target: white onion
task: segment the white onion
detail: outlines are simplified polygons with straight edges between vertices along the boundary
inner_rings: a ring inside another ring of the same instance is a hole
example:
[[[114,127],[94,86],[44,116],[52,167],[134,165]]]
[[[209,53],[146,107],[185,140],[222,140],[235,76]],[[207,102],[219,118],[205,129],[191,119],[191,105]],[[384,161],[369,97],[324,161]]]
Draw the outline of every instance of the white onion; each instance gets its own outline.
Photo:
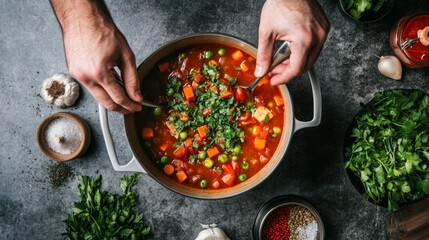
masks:
[[[402,67],[401,63],[397,57],[395,56],[381,56],[380,58],[377,66],[380,73],[389,78],[396,80],[400,80],[402,76]]]

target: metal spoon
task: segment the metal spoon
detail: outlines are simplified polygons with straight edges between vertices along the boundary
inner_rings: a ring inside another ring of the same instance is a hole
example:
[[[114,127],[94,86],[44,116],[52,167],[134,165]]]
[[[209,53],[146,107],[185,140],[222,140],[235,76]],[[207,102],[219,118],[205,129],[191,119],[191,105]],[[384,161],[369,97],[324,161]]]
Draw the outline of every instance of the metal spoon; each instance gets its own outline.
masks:
[[[146,100],[142,100],[144,101],[139,102],[139,104],[146,107],[150,107],[154,108],[161,107],[161,108],[167,106],[165,105],[157,104]],[[121,77],[117,71],[118,70],[114,69],[114,73],[117,79],[118,83],[122,86],[123,86],[123,83]]]
[[[285,60],[289,57],[291,53],[290,48],[290,43],[286,40],[277,50],[272,59],[270,67],[267,73],[271,72],[274,68]],[[265,76],[264,74],[264,76],[257,78],[248,86],[238,86],[241,88],[247,91],[251,97],[251,101],[253,102],[253,93],[258,84]]]

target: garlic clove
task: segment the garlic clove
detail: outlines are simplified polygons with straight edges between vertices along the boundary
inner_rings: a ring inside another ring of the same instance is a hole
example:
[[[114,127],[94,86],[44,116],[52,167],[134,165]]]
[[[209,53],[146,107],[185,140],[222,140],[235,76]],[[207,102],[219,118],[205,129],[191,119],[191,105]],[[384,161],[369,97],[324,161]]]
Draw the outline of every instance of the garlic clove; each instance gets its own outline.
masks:
[[[389,78],[396,80],[400,80],[402,77],[402,67],[401,63],[397,57],[393,56],[389,55],[391,56],[381,56],[380,58],[377,66],[380,73]]]
[[[202,224],[200,225],[204,228],[203,229],[199,234],[195,240],[230,240],[230,239],[221,228],[217,227],[217,225],[216,224],[212,224],[206,225]]]

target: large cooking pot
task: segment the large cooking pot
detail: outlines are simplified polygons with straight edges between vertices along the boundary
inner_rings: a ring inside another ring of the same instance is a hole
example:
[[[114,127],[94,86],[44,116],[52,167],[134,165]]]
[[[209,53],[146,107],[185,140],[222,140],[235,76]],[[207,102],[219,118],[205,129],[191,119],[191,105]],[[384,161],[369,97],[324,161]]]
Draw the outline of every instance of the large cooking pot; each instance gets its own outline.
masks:
[[[292,101],[286,85],[282,85],[278,86],[285,101],[284,124],[280,142],[270,161],[255,175],[244,182],[229,188],[217,190],[199,189],[189,187],[179,183],[168,177],[160,170],[155,165],[144,152],[139,140],[137,124],[137,114],[128,114],[124,116],[124,124],[127,137],[133,153],[133,156],[130,162],[124,165],[120,165],[118,161],[108,123],[108,115],[106,109],[99,105],[99,115],[103,134],[109,157],[113,166],[116,171],[123,171],[142,172],[147,174],[167,188],[173,191],[186,196],[203,199],[217,199],[235,196],[251,189],[263,181],[272,173],[282,160],[289,145],[293,134],[297,131],[303,128],[319,126],[321,118],[321,94],[318,80],[313,69],[308,72],[312,88],[313,98],[313,120],[305,122],[297,120],[294,116]],[[142,86],[143,91],[146,89],[144,79],[159,60],[181,49],[194,45],[212,43],[222,44],[235,47],[255,57],[257,52],[256,48],[250,44],[238,38],[229,35],[208,33],[209,34],[197,34],[184,37],[171,41],[157,50],[146,59],[137,69]],[[149,108],[141,111],[151,112]]]

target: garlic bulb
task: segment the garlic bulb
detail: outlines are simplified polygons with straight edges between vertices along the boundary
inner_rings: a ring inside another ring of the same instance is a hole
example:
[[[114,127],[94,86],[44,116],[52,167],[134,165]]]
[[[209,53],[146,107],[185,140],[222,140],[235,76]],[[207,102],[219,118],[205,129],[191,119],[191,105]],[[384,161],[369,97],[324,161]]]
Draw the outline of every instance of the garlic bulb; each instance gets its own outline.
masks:
[[[401,63],[397,57],[395,56],[381,56],[378,63],[378,70],[385,76],[392,79],[396,80],[400,80],[402,76],[402,67]]]
[[[199,234],[195,240],[230,240],[230,239],[221,228],[218,228],[216,223],[215,225],[214,223],[208,225],[200,224],[203,228],[203,229]]]
[[[75,80],[71,76],[67,74],[54,74],[53,76],[47,79],[42,83],[41,96],[48,102],[58,107],[63,108],[68,107],[73,105],[79,96],[79,86]]]

